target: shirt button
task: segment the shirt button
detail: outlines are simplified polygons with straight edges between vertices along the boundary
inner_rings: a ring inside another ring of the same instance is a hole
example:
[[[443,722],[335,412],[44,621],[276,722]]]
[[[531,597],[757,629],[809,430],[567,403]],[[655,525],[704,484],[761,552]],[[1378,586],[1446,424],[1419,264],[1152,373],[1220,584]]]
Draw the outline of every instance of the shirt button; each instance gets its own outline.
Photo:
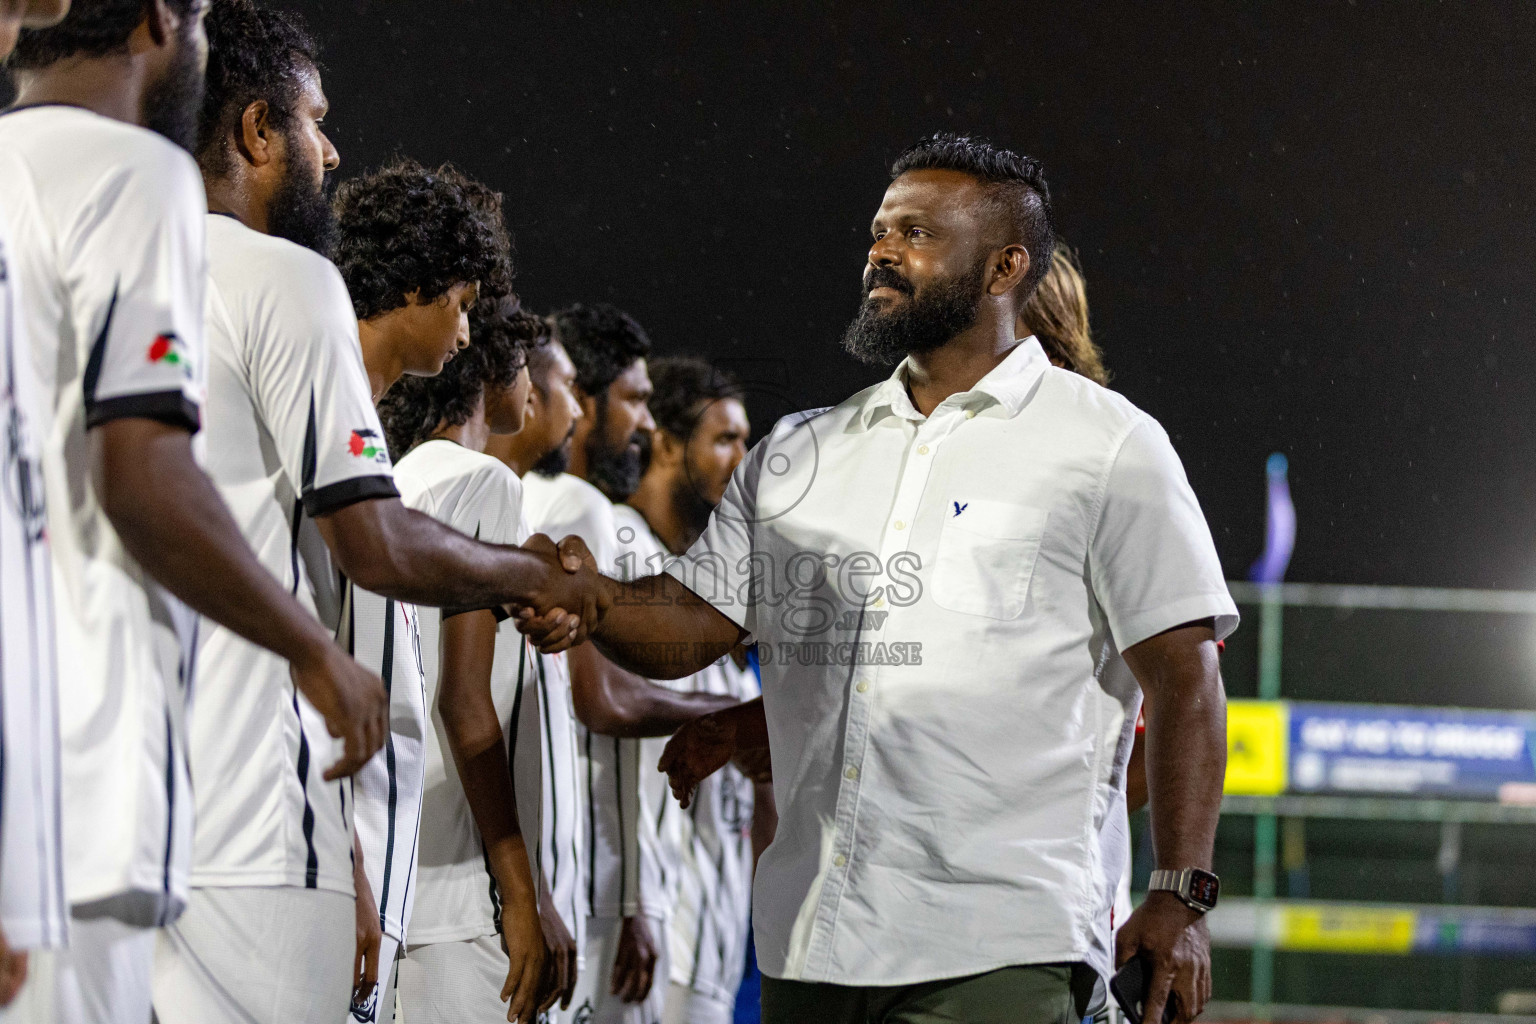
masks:
[[[834,865],[838,867],[842,867],[846,865],[847,859],[844,855],[839,854],[834,857]]]
[[[871,685],[866,681],[860,681],[856,686],[857,692],[864,693],[868,691]]]
[[[855,767],[848,767],[845,772],[845,776],[850,780],[856,780],[859,775],[858,769]]]
[[[973,419],[976,415],[975,411],[971,409],[965,410],[964,417],[967,419]]]
[[[896,520],[893,525],[895,529],[899,531],[904,529],[906,524],[901,520]]]
[[[917,450],[920,455],[924,455],[928,454],[930,450],[927,445],[920,445]]]

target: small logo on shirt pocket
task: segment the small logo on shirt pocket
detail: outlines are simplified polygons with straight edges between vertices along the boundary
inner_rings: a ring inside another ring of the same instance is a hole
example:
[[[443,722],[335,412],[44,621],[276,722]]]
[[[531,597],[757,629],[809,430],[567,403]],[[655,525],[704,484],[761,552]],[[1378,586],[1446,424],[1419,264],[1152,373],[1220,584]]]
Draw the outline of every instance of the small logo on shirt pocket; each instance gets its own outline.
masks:
[[[969,501],[963,505],[960,502],[956,501],[952,503],[953,505],[953,516],[957,517],[969,507]]]

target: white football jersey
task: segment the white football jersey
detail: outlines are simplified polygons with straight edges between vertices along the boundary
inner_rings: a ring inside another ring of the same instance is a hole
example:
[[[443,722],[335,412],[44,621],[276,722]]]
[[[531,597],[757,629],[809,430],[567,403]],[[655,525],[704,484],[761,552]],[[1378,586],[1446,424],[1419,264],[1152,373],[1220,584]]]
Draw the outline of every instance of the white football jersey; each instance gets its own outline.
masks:
[[[11,271],[9,230],[0,217],[0,418],[4,419],[5,461],[0,497],[0,924],[13,949],[62,946],[67,927],[60,838],[59,742],[50,556],[47,539],[39,427],[47,421],[19,317],[18,283]]]
[[[730,763],[700,783],[688,811],[672,810],[685,824],[677,872],[678,882],[669,931],[671,981],[718,1000],[733,1002],[742,977],[750,922],[753,861],[751,834],[755,800],[753,783]],[[697,688],[747,701],[761,695],[754,667],[739,667],[728,656],[693,677]]]
[[[185,904],[192,810],[182,721],[190,689],[197,618],[152,580],[126,550],[101,508],[90,473],[87,431],[119,418],[152,418],[198,431],[206,381],[203,303],[206,288],[205,201],[200,175],[188,154],[155,133],[69,105],[15,109],[0,117],[0,185],[12,234],[11,268],[28,300],[21,314],[46,414],[38,424],[53,562],[62,757],[63,832],[68,900],[80,911],[149,926],[173,919]]]
[[[437,706],[440,682],[442,610],[421,609],[422,650],[429,718],[424,772],[426,795],[422,810],[419,889],[409,932],[410,945],[464,940],[500,932],[500,897],[488,868],[483,844],[455,765]],[[396,471],[405,503],[468,535],[488,543],[510,545],[521,540],[522,487],[516,475],[498,460],[446,440],[429,440],[402,457]],[[502,726],[519,806],[519,820],[531,858],[536,857],[539,829],[540,755],[535,664],[514,624],[503,619],[498,629],[490,682],[492,700]]]
[[[647,914],[661,918],[669,917],[677,894],[682,847],[686,840],[685,813],[671,795],[666,776],[657,767],[669,737],[647,737],[640,740],[639,784],[640,788],[639,880],[642,903]],[[640,512],[626,504],[614,505],[617,547],[614,575],[627,581],[662,573],[669,554]],[[694,675],[675,680],[652,680],[657,685],[683,692],[698,690],[701,681]]]
[[[313,520],[361,500],[398,495],[364,367],[351,302],[339,273],[328,260],[298,245],[251,230],[231,216],[205,217],[211,267],[208,307],[210,400],[206,426],[209,472],[242,532],[264,566],[328,627],[339,632],[345,587]],[[350,780],[325,781],[322,774],[340,755],[340,743],[328,734],[322,715],[295,688],[287,662],[220,627],[210,627],[199,650],[199,666],[204,681],[191,719],[192,765],[197,784],[198,814],[193,884],[201,886],[293,886],[354,893]]]
[[[424,668],[421,654],[418,607],[380,596],[353,586],[349,588],[350,604],[343,616],[342,642],[357,659],[380,676],[390,697],[390,732],[383,747],[354,777],[354,820],[364,864],[385,935],[402,942],[411,921],[424,786],[427,724]]]
[[[540,720],[540,749],[543,757],[540,773],[540,826],[537,856],[555,908],[575,940],[577,950],[586,949],[586,919],[590,916],[589,865],[583,761],[578,751],[577,725],[574,713],[568,662],[565,654],[543,655],[531,650],[536,659]]]
[[[599,917],[623,917],[640,913],[641,903],[639,836],[641,757],[640,740],[597,735],[576,722],[579,765],[586,814],[589,914]],[[613,504],[594,486],[568,473],[551,478],[532,473],[524,477],[524,515],[531,532],[547,534],[555,543],[570,534],[582,537],[602,571],[614,575],[618,550]]]

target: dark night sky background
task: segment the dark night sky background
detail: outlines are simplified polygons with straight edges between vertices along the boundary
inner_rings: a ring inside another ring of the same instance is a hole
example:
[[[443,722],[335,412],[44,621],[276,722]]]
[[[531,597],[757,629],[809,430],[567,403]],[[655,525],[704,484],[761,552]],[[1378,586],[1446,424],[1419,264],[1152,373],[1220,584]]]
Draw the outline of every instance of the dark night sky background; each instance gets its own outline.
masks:
[[[326,43],[329,126],[351,173],[401,151],[425,161],[452,160],[504,191],[519,250],[519,291],[534,309],[605,298],[636,314],[661,350],[729,358],[803,407],[833,403],[877,376],[842,355],[836,340],[854,310],[868,227],[893,157],[912,139],[935,128],[975,131],[1044,160],[1053,189],[1060,232],[1082,251],[1096,325],[1120,390],[1164,422],[1185,460],[1230,574],[1242,575],[1263,544],[1263,458],[1274,449],[1289,454],[1300,525],[1292,580],[1536,588],[1535,301],[1532,249],[1536,8],[1521,4],[1203,5],[822,5],[751,7],[309,0],[295,3]],[[785,410],[756,402],[759,421]]]
[[[935,128],[975,132],[1043,159],[1053,188],[1058,229],[1083,255],[1097,334],[1120,390],[1169,428],[1207,513],[1229,575],[1242,576],[1263,544],[1263,459],[1276,449],[1289,455],[1300,529],[1291,580],[1536,589],[1536,367],[1531,190],[1536,159],[1536,7],[1519,3],[1432,4],[804,5],[523,4],[494,0],[275,0],[305,14],[324,43],[331,132],[349,175],[401,152],[431,163],[450,159],[504,192],[519,251],[519,292],[536,311],[599,298],[622,305],[648,327],[659,353],[688,352],[726,360],[755,385],[752,411],[760,429],[789,409],[831,404],[881,375],[842,356],[837,339],[855,309],[870,220],[900,148]]]

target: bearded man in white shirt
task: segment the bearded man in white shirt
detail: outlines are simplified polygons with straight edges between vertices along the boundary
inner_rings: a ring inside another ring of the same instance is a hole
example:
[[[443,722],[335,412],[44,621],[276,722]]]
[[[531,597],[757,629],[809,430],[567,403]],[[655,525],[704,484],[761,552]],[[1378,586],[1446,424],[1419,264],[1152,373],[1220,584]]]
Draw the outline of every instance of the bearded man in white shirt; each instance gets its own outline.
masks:
[[[800,1021],[1079,1021],[1096,1008],[1113,967],[1139,955],[1150,969],[1144,1016],[1192,1021],[1210,996],[1209,938],[1201,916],[1217,895],[1211,860],[1225,762],[1224,699],[1214,646],[1238,621],[1207,526],[1168,437],[1150,416],[1080,375],[1052,366],[1035,338],[1016,339],[1016,315],[1048,267],[1053,240],[1048,191],[1037,162],[972,138],[943,134],[924,139],[899,157],[873,225],[861,308],[843,343],[869,363],[900,363],[891,377],[832,408],[786,417],[745,459],[689,559],[630,585],[598,580],[603,618],[591,636],[613,662],[651,678],[690,674],[749,637],[760,645],[763,700],[716,712],[680,730],[661,761],[680,799],[742,746],[770,746],[780,824],[757,869],[754,908],[766,1024]],[[1162,876],[1110,946],[1111,884],[1128,852],[1118,820],[1125,763],[1144,694],[1153,839]],[[1101,673],[1122,654],[1139,688]],[[525,612],[520,624],[537,639],[546,622]]]

